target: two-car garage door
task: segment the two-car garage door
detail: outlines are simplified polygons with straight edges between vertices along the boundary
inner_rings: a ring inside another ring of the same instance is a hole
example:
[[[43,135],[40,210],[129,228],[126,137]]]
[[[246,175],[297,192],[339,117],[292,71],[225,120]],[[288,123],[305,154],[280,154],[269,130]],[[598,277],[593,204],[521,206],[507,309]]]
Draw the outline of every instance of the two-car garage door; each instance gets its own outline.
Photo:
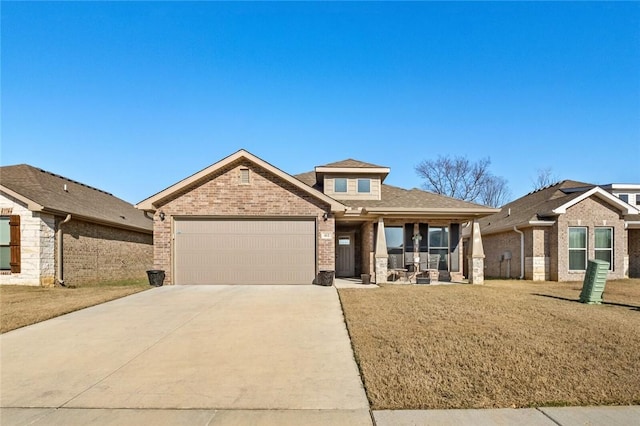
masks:
[[[174,226],[174,252],[175,280],[176,284],[311,284],[315,274],[316,243],[315,238],[315,220],[206,219],[175,219]]]

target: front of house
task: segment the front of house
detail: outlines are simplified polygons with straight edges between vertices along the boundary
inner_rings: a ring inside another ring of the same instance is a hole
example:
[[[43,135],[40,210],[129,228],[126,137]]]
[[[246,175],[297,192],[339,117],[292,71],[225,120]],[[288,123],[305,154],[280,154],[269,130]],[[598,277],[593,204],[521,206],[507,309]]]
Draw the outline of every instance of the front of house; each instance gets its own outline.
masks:
[[[461,279],[463,274],[462,225],[495,212],[490,208],[414,189],[408,190],[383,184],[390,168],[352,160],[348,160],[316,167],[313,172],[292,176],[244,150],[243,149],[139,203],[136,207],[154,214],[154,262],[156,268],[166,270],[166,284],[312,284],[320,271],[330,270],[340,277],[359,277],[363,274],[369,275],[373,281],[386,282],[394,272],[404,270],[417,263],[438,271],[439,279]]]

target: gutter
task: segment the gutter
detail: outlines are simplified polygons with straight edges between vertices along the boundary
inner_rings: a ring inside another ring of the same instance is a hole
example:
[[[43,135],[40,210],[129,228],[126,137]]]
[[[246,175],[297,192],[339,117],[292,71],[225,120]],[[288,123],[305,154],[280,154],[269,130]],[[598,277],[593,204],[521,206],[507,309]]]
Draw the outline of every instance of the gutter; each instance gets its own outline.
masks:
[[[68,214],[64,220],[58,224],[58,228],[56,232],[57,236],[57,266],[56,270],[57,274],[57,283],[64,287],[63,268],[63,235],[62,226],[67,223],[71,220],[71,214]]]
[[[524,277],[524,268],[525,264],[524,259],[524,233],[516,228],[518,227],[514,225],[513,229],[516,233],[520,234],[520,267],[521,273],[519,278],[521,281]]]

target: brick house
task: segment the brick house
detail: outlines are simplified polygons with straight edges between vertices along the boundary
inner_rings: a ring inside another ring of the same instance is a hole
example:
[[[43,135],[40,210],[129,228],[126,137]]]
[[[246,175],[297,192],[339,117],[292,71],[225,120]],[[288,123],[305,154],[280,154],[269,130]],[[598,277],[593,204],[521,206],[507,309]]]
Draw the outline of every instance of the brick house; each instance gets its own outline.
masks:
[[[396,276],[391,273],[406,270],[435,258],[435,264],[424,266],[437,271],[439,279],[462,278],[461,225],[498,210],[415,189],[408,190],[383,184],[390,168],[353,160],[347,160],[316,167],[314,171],[292,176],[244,150],[241,150],[138,203],[136,207],[154,215],[154,268],[166,270],[166,284],[312,284],[322,270],[329,270],[342,277],[359,277],[369,275],[373,281],[384,282]]]
[[[610,262],[609,278],[636,276],[640,261],[637,236],[632,228],[640,228],[638,220],[638,209],[613,195],[602,187],[585,183],[566,180],[533,192],[503,206],[499,212],[478,220],[482,232],[485,255],[485,275],[490,277],[521,278],[533,280],[574,281],[583,281],[588,259],[600,259]]]
[[[0,167],[0,284],[11,284],[51,286],[55,283],[69,285],[146,277],[146,271],[152,264],[152,220],[128,203],[105,192],[66,178],[28,165],[21,165]]]

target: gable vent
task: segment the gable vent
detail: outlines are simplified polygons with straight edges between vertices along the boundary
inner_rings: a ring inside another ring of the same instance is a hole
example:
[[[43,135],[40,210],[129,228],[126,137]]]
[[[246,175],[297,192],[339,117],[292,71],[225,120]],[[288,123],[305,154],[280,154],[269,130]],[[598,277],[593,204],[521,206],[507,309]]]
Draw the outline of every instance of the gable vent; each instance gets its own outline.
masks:
[[[248,185],[250,182],[249,168],[241,168],[240,171],[240,184]]]

